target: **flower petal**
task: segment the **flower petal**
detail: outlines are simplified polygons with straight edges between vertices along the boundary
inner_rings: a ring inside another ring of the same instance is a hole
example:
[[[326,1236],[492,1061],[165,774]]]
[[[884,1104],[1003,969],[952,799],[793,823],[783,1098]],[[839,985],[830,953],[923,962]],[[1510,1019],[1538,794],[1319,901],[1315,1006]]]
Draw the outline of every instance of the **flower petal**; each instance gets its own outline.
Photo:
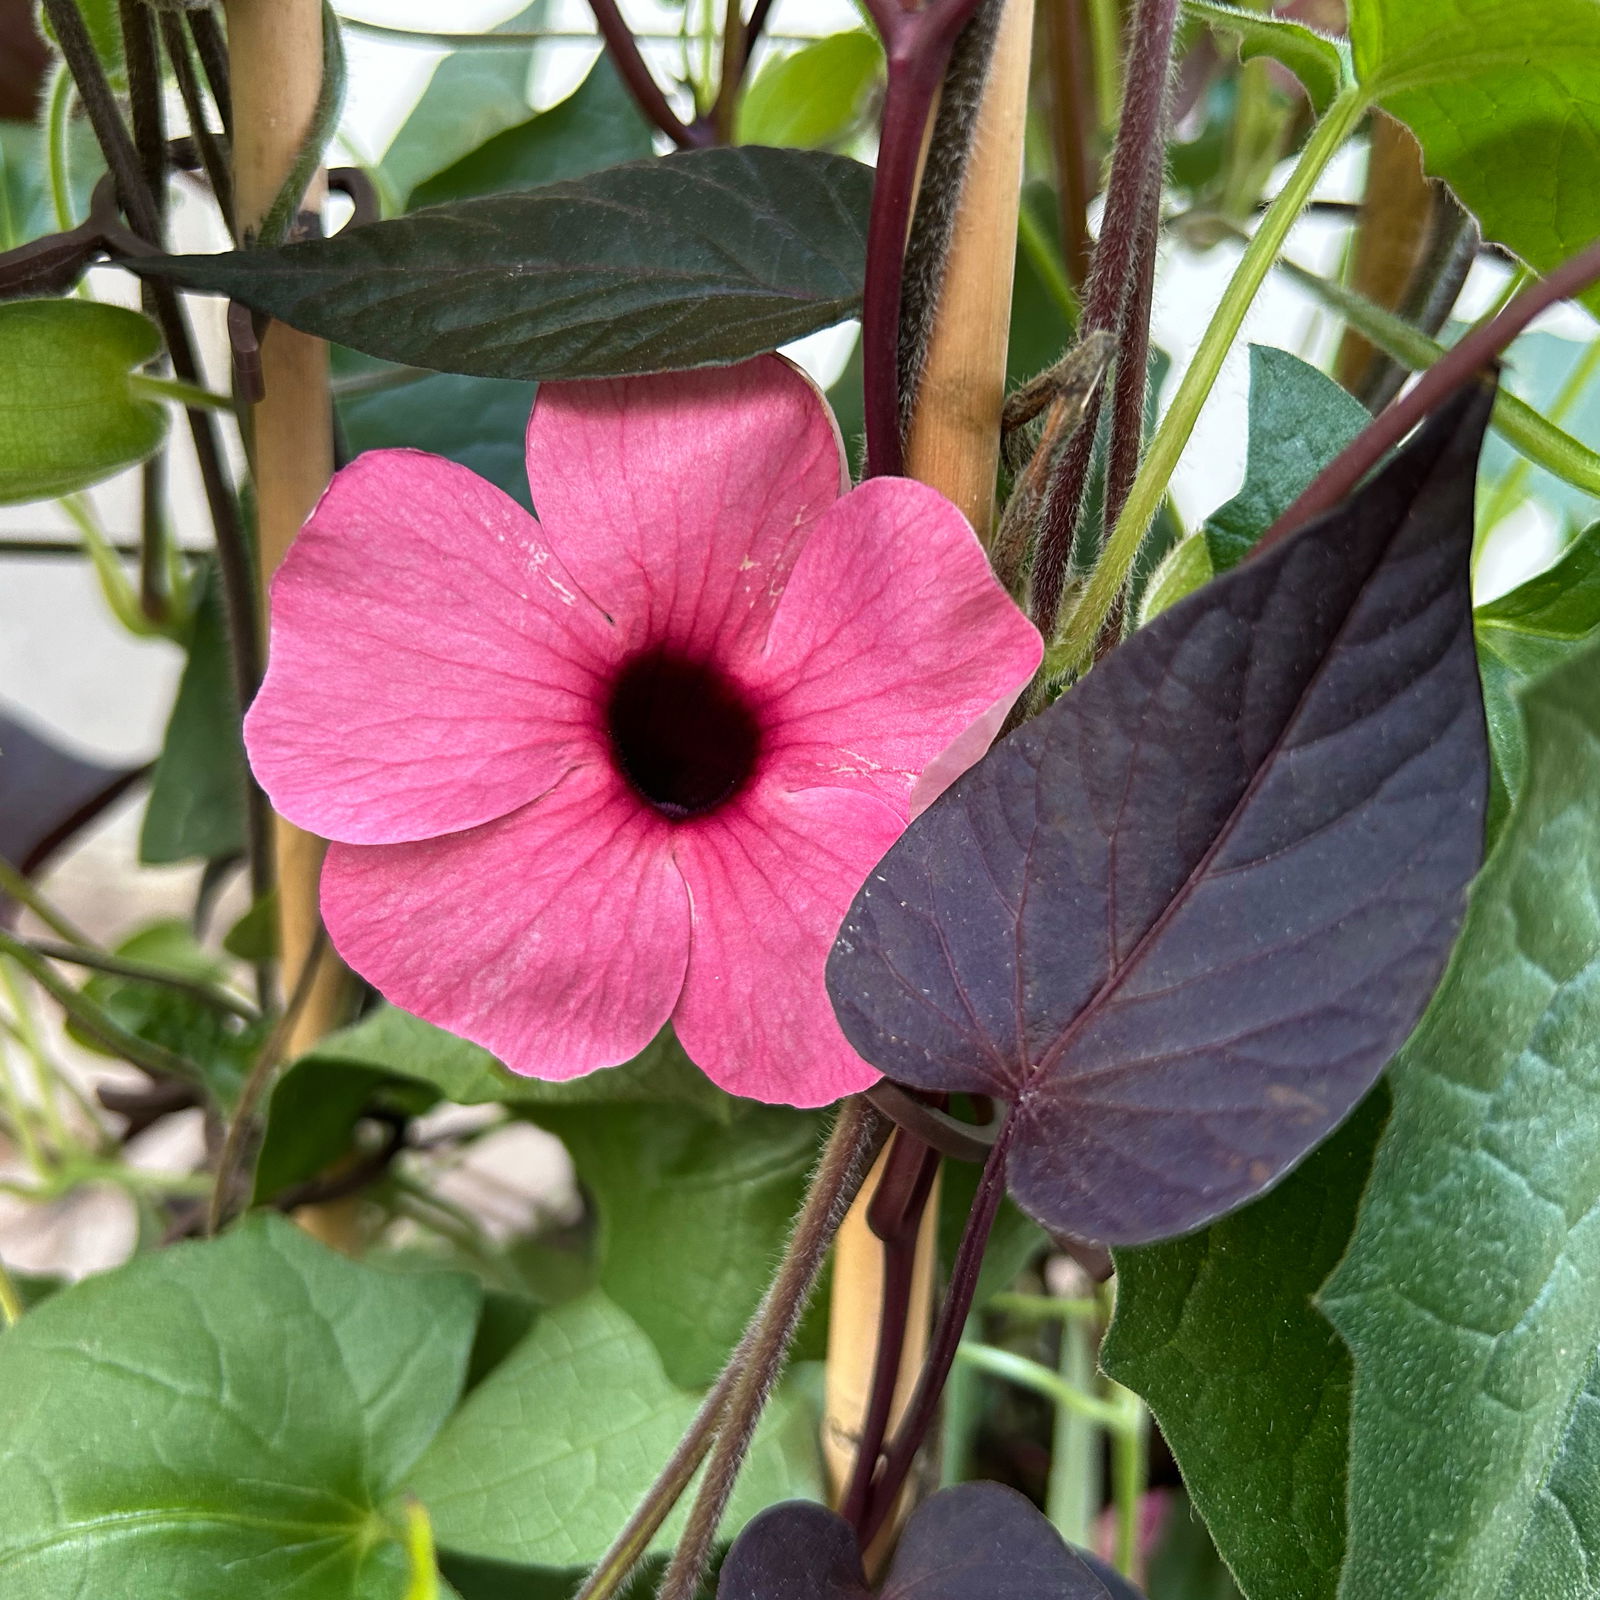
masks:
[[[853,896],[905,825],[890,808],[872,796],[837,789],[794,792],[763,783],[723,814],[679,832],[674,848],[694,905],[689,969],[673,1019],[681,1044],[706,1075],[732,1093],[771,1103],[818,1106],[868,1086],[881,1076],[849,1047],[833,1013],[824,982],[826,958]]]
[[[502,816],[548,789],[578,759],[597,759],[599,676],[618,651],[614,634],[553,557],[534,519],[504,493],[458,464],[414,450],[368,452],[338,473],[292,547],[273,584],[270,668],[245,722],[252,768],[282,815],[315,833],[350,843],[385,843],[436,836]]]
[[[938,774],[946,784],[983,752],[978,739],[956,740],[979,718],[1002,718],[1041,660],[1040,636],[994,578],[981,546],[959,510],[934,490],[911,480],[878,477],[840,499],[813,531],[785,589],[752,687],[766,698],[772,723],[769,775],[790,787],[829,786],[869,790],[907,816],[913,787],[924,768],[948,750]]]
[[[330,847],[322,881],[322,906],[332,942],[346,961],[396,1004],[490,1049],[515,1072],[560,1080],[627,1060],[643,1048],[665,1022],[681,990],[689,946],[689,900],[671,853],[671,830],[600,767],[574,769],[544,796],[503,818],[448,837],[391,845]]]
[[[827,405],[805,375],[779,357],[763,357],[733,367],[615,380],[541,386],[529,424],[526,454],[532,498],[547,536],[591,599],[611,616],[629,644],[672,645],[725,661],[760,648],[775,601],[816,518],[836,500],[846,482],[841,442]]]

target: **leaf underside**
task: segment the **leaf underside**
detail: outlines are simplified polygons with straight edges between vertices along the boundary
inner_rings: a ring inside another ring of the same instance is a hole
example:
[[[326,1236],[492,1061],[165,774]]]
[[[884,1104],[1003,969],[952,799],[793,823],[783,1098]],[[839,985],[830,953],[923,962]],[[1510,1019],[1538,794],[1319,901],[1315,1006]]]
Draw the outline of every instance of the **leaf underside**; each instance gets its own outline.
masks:
[[[871,170],[852,160],[824,153],[749,147],[693,151],[624,165],[517,193],[483,196],[344,231],[333,238],[217,255],[137,258],[129,269],[230,297],[307,332],[390,361],[477,376],[522,379],[600,378],[731,363],[771,349],[855,314],[861,293]]]
[[[1476,385],[1456,398],[1349,501],[1162,614],[959,782],[906,833],[858,894],[829,963],[830,993],[851,1044],[890,1077],[925,1089],[987,1094],[1012,1103],[1008,1179],[1017,1203],[1051,1229],[1123,1245],[1181,1234],[1243,1203],[1280,1177],[1348,1113],[1410,1031],[1443,969],[1481,853],[1488,755],[1467,588],[1475,465],[1493,394]]]

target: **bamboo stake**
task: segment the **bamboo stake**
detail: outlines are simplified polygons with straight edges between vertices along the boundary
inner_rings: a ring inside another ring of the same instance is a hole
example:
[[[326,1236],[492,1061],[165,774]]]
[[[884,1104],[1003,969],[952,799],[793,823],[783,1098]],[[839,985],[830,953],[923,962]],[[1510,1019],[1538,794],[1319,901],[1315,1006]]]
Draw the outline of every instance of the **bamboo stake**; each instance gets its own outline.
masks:
[[[1033,21],[1033,0],[1009,0],[998,31],[917,402],[907,439],[906,474],[936,487],[961,508],[986,544],[993,533],[995,492],[1011,301]]]
[[[1000,24],[968,166],[934,328],[907,443],[907,473],[940,490],[963,511],[986,543],[992,534],[1033,19],[1034,0],[1009,0]],[[842,1228],[834,1251],[822,1445],[835,1500],[848,1479],[870,1389],[883,1285],[882,1250],[865,1219],[880,1169],[875,1169]],[[936,1183],[919,1236],[912,1304],[892,1419],[897,1422],[926,1354],[932,1307],[938,1187]]]
[[[236,221],[241,239],[254,230],[279,194],[311,126],[321,87],[323,18],[320,0],[225,0],[235,133],[233,147]],[[260,572],[264,589],[332,474],[331,406],[326,344],[279,323],[271,323],[260,337],[264,396],[250,414],[251,461],[256,494]],[[320,922],[318,886],[325,843],[274,817],[282,988],[292,994],[309,955],[317,948]],[[285,1042],[285,1056],[293,1057],[342,1020],[346,988],[343,970],[323,944],[318,973]],[[305,203],[320,204],[320,178]]]
[[[1351,286],[1387,309],[1398,308],[1424,253],[1435,198],[1424,171],[1421,148],[1406,126],[1380,111],[1373,114],[1368,172],[1360,227],[1356,235]],[[1335,375],[1340,383],[1358,394],[1385,356],[1358,333],[1347,329],[1337,354]]]

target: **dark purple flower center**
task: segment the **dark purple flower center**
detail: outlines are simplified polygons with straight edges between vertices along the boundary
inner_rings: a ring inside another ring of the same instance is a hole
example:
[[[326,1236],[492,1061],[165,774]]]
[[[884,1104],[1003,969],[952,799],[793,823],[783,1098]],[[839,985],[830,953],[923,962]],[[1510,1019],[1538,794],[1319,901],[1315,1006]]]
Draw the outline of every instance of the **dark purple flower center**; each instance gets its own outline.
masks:
[[[624,663],[612,687],[607,712],[607,729],[616,763],[635,791],[652,807],[673,819],[702,816],[734,797],[754,772],[761,749],[761,725],[740,688],[716,667],[660,648],[639,653]]]

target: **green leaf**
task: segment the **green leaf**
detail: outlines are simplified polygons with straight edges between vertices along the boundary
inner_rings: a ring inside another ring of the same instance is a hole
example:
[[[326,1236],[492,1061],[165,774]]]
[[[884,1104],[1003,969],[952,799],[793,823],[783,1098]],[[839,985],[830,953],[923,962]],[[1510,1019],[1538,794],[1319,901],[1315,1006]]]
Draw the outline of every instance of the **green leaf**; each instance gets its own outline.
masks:
[[[166,437],[167,421],[163,406],[134,396],[129,375],[160,353],[160,338],[153,324],[139,313],[118,306],[73,298],[0,303],[0,505],[53,498],[91,485],[151,455]]]
[[[598,1291],[541,1315],[529,1337],[468,1397],[411,1475],[411,1487],[428,1508],[440,1546],[457,1554],[503,1562],[561,1568],[585,1567],[599,1558],[642,1496],[695,1413],[700,1397],[669,1382],[650,1338]],[[789,1383],[769,1408],[722,1533],[728,1537],[757,1511],[776,1500],[820,1495],[815,1410],[803,1390]],[[651,1548],[668,1549],[680,1530],[686,1509],[681,1504]]]
[[[1490,809],[1490,827],[1497,831],[1521,789],[1527,756],[1523,715],[1517,697],[1521,689],[1580,650],[1600,628],[1600,523],[1581,533],[1558,562],[1510,592],[1476,610],[1476,634],[1494,762],[1494,783]]]
[[[652,152],[651,131],[607,55],[602,53],[581,85],[559,105],[508,127],[414,189],[408,210],[489,194],[530,189],[557,181],[581,177],[599,169],[649,157]]]
[[[139,860],[146,865],[163,865],[194,858],[215,859],[242,854],[246,846],[246,787],[248,779],[224,610],[215,562],[208,563],[187,639],[187,659],[152,780],[139,840]]]
[[[1246,473],[1240,492],[1211,515],[1203,529],[1216,573],[1236,566],[1275,520],[1314,478],[1372,418],[1363,406],[1332,379],[1286,351],[1251,344]]]
[[[1260,56],[1274,59],[1291,71],[1303,85],[1318,115],[1324,114],[1339,92],[1354,80],[1348,44],[1297,21],[1210,0],[1183,0],[1184,15],[1238,37],[1240,58],[1246,61]]]
[[[535,51],[494,47],[459,49],[440,61],[414,110],[394,136],[380,163],[381,178],[403,203],[419,184],[455,163],[501,131],[524,121],[529,113],[527,89]],[[494,31],[526,31],[544,26],[546,0],[537,0]]]
[[[1600,1495],[1594,1491],[1600,1470],[1600,1360],[1592,1361],[1566,1424],[1566,1431],[1548,1481],[1539,1490],[1527,1536],[1501,1593],[1501,1600],[1594,1600],[1596,1560],[1600,1558]]]
[[[482,376],[524,379],[602,377],[734,362],[770,349],[855,314],[862,283],[871,170],[840,156],[752,147],[681,152],[510,195],[483,197],[347,230],[329,239],[209,256],[141,257],[126,263],[139,272],[231,297],[307,331],[399,363]]]
[[[1504,244],[1543,274],[1600,235],[1600,29],[1592,0],[1349,0],[1349,23],[1358,80],[1380,105],[1411,128],[1422,146],[1427,172],[1449,184],[1489,238]],[[1600,309],[1600,290],[1591,289],[1582,297],[1591,309]]]
[[[177,1245],[63,1291],[32,1311],[0,1341],[0,1504],[0,1590],[33,1600],[140,1594],[170,1600],[223,1600],[252,1593],[292,1600],[397,1600],[408,1572],[395,1492],[456,1401],[472,1336],[477,1296],[464,1279],[389,1274],[341,1259],[283,1220],[265,1217],[213,1242]]]
[[[9,249],[58,230],[46,172],[44,135],[39,125],[0,119],[0,249]],[[68,122],[67,149],[71,210],[74,221],[86,217],[94,184],[105,171],[97,143],[86,119],[76,118]]]
[[[1593,643],[1524,694],[1529,756],[1522,794],[1474,893],[1452,964],[1423,1021],[1390,1070],[1394,1104],[1348,1253],[1322,1293],[1322,1305],[1352,1351],[1355,1367],[1348,1496],[1351,1531],[1340,1600],[1483,1600],[1502,1595],[1506,1575],[1540,1521],[1540,1494],[1560,1459],[1566,1430],[1600,1340],[1600,865],[1600,645]]]
[[[1210,545],[1202,530],[1186,536],[1173,546],[1152,573],[1140,603],[1139,622],[1141,626],[1197,589],[1214,575]]]
[[[780,56],[769,56],[744,93],[735,119],[735,140],[742,144],[818,148],[836,144],[854,130],[860,120],[869,95],[882,74],[885,59],[877,38],[867,32],[853,31],[827,36]]]
[[[724,1121],[681,1106],[615,1104],[588,1109],[529,1108],[530,1118],[562,1139],[599,1216],[600,1287],[652,1338],[669,1381],[684,1388],[704,1388],[714,1381],[765,1290],[818,1155],[823,1117],[787,1108],[743,1103]]]
[[[1350,1355],[1315,1303],[1315,1295],[1345,1249],[1389,1103],[1381,1083],[1339,1132],[1271,1192],[1232,1216],[1177,1241],[1117,1251],[1117,1311],[1101,1355],[1105,1371],[1146,1398],[1179,1464],[1190,1495],[1249,1600],[1334,1600],[1345,1539],[1344,1489],[1351,1385]]]

